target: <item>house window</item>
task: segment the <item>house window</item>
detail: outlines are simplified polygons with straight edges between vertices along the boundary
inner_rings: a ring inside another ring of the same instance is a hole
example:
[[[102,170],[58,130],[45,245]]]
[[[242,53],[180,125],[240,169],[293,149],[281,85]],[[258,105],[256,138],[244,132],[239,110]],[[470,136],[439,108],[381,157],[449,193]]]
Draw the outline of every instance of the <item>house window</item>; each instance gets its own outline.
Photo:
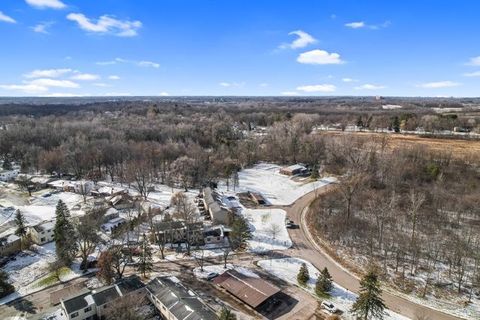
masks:
[[[106,304],[102,307],[105,309],[107,308],[108,304]]]
[[[86,313],[92,310],[92,308],[90,307],[88,307],[84,309],[84,313]]]
[[[73,318],[77,317],[79,314],[78,312],[73,312],[75,313],[72,313],[70,317]]]
[[[39,241],[44,242],[45,240],[45,238],[41,238],[41,240]]]

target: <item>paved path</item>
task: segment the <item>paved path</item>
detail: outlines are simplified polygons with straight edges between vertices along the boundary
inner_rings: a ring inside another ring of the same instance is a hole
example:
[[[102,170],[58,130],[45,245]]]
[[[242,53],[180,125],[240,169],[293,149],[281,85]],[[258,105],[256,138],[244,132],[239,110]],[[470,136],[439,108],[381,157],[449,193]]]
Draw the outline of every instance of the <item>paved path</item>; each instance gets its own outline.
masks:
[[[359,286],[359,279],[346,270],[336,262],[315,243],[306,229],[306,225],[304,218],[310,204],[312,203],[316,196],[320,196],[330,191],[333,186],[328,186],[315,192],[313,191],[298,199],[293,205],[282,208],[287,211],[288,218],[300,225],[300,229],[289,229],[290,237],[294,244],[292,255],[310,261],[318,270],[327,267],[335,282],[347,289],[354,292],[358,292]],[[383,291],[383,298],[386,304],[389,309],[412,319],[416,319],[420,315],[432,320],[446,320],[461,319],[413,302],[393,294]]]

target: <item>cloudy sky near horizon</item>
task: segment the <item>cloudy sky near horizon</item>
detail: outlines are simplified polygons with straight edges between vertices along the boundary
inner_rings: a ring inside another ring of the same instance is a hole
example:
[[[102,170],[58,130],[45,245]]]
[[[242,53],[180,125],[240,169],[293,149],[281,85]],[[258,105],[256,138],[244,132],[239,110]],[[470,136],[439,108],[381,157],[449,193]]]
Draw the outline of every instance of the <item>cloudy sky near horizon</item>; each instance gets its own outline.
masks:
[[[230,0],[226,1],[204,0],[99,0],[94,2],[74,0],[3,0],[0,4],[0,38],[2,42],[0,53],[0,96],[161,95],[297,95],[301,96],[364,95],[405,96],[480,96],[480,52],[478,16],[480,3],[466,0],[383,1],[329,0],[316,1],[300,0]]]

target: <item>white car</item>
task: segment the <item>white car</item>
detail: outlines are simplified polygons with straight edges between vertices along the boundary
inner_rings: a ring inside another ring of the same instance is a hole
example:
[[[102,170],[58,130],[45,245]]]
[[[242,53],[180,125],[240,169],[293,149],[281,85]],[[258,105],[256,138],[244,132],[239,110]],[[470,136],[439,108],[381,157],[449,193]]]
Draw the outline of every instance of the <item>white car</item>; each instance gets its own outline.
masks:
[[[321,308],[327,311],[332,314],[336,313],[340,311],[332,302],[328,301],[322,301],[321,306]]]

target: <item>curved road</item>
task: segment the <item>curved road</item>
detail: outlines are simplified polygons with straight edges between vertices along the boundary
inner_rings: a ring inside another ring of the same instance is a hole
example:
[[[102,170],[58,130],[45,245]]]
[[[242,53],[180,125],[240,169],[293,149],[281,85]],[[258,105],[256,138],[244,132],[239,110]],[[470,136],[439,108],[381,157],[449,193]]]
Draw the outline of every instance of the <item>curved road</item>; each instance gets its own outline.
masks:
[[[333,186],[331,185],[311,192],[301,197],[291,205],[282,207],[287,213],[288,217],[301,226],[297,229],[289,229],[289,234],[294,245],[293,250],[295,251],[293,255],[304,259],[312,263],[319,270],[327,267],[335,282],[347,289],[354,292],[358,292],[359,286],[359,279],[355,276],[348,272],[336,262],[316,244],[307,230],[305,230],[306,226],[304,217],[309,208],[310,204],[314,201],[316,197],[329,192]],[[386,304],[389,309],[412,319],[422,316],[427,319],[434,320],[447,320],[462,319],[416,303],[395,295],[384,290],[382,296]]]

